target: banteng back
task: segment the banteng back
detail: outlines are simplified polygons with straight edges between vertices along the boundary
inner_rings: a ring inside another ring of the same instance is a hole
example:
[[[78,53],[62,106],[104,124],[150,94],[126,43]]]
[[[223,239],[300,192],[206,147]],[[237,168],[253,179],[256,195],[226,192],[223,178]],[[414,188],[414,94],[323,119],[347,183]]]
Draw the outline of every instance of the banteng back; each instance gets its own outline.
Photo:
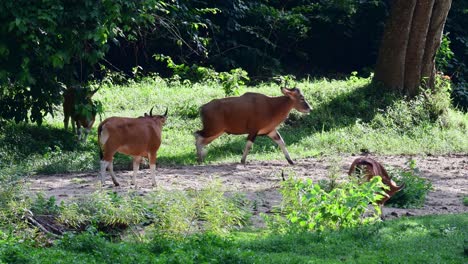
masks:
[[[404,188],[405,185],[397,186],[395,182],[391,178],[388,174],[384,167],[378,162],[371,158],[363,158],[358,158],[354,160],[347,175],[360,174],[364,175],[366,181],[370,181],[374,176],[379,176],[382,178],[382,182],[390,188],[386,191],[386,196],[381,199],[377,204],[384,205],[386,201],[390,199],[394,194]]]
[[[136,186],[136,177],[142,157],[148,157],[152,176],[152,184],[156,186],[155,173],[157,152],[161,144],[162,134],[162,129],[167,117],[167,108],[164,115],[152,115],[152,108],[149,115],[145,114],[144,117],[135,118],[119,117],[112,117],[108,118],[101,123],[98,128],[98,139],[100,146],[100,154],[101,158],[100,165],[100,175],[101,183],[104,184],[106,168],[108,168],[113,182],[115,186],[119,186],[114,173],[112,161],[116,152],[132,156],[133,158],[133,171],[132,184]]]
[[[202,162],[206,153],[202,148],[224,133],[233,134],[248,134],[246,146],[241,161],[245,165],[246,157],[256,137],[266,135],[276,142],[280,147],[289,163],[293,164],[282,138],[277,130],[277,126],[286,119],[292,108],[304,113],[309,113],[311,109],[309,104],[305,99],[301,91],[297,88],[280,88],[284,96],[276,97],[271,97],[257,93],[247,93],[239,97],[231,97],[220,99],[215,99],[201,107],[201,117],[203,125],[203,129],[195,133],[198,161]]]

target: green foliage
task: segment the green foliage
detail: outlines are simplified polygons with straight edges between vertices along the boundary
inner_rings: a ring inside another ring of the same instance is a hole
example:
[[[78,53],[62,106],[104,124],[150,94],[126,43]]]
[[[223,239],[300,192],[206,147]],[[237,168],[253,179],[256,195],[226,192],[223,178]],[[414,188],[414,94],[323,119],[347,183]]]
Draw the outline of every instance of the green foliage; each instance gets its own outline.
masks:
[[[118,43],[119,39],[124,39],[131,42],[138,40],[146,29],[153,28],[159,15],[168,14],[173,5],[165,1],[157,0],[150,0],[131,2],[121,0],[103,1],[88,0],[80,2],[60,1],[52,1],[32,3],[28,1],[16,1],[2,2],[0,6],[1,11],[0,18],[0,61],[5,67],[0,70],[0,117],[6,119],[13,119],[17,122],[29,120],[41,124],[45,115],[54,112],[54,108],[61,100],[61,82],[68,86],[78,83],[86,83],[95,72],[94,66],[103,59],[109,48],[109,40]]]
[[[91,225],[105,229],[108,228],[116,228],[125,227],[143,222],[146,212],[142,198],[133,193],[129,193],[128,195],[121,196],[114,192],[97,191],[89,197],[84,197],[77,201],[67,204],[63,204],[60,210],[59,221],[69,226],[74,227],[88,226]]]
[[[228,72],[223,72],[219,74],[219,78],[226,96],[236,96],[240,95],[239,88],[240,85],[244,85],[245,81],[249,81],[248,74],[248,73],[240,68],[236,68],[238,69],[233,69]]]
[[[435,59],[438,70],[442,72],[446,72],[447,71],[450,64],[450,61],[453,59],[454,55],[453,51],[450,48],[450,44],[451,42],[449,38],[447,33],[443,35],[441,43]]]
[[[96,227],[103,231],[116,230],[139,224],[151,225],[150,230],[159,236],[178,238],[195,233],[206,232],[218,234],[225,234],[233,228],[244,226],[248,220],[250,211],[249,204],[244,198],[236,196],[226,197],[220,189],[220,184],[216,183],[198,191],[194,190],[184,191],[173,191],[159,190],[150,194],[144,199],[135,193],[120,195],[111,192],[99,191],[94,193],[88,198],[84,197],[77,201],[60,205],[58,220],[62,223],[74,228],[85,229],[91,227]]]
[[[383,197],[383,184],[380,177],[374,177],[370,182],[366,182],[361,184],[356,181],[350,181],[339,185],[328,192],[323,189],[319,184],[315,184],[309,179],[304,181],[295,179],[291,177],[282,183],[281,190],[280,190],[283,197],[280,213],[285,215],[287,222],[284,222],[282,228],[286,230],[298,230],[317,231],[332,230],[353,227],[372,223],[378,220],[381,213],[377,201]],[[281,227],[281,223],[275,223],[270,220],[270,224],[272,223],[276,228]],[[369,203],[373,206],[373,211],[369,213],[368,208]],[[281,218],[276,218],[276,221],[281,221]],[[367,212],[369,216],[363,216]]]
[[[395,194],[391,199],[387,201],[386,205],[404,208],[418,208],[423,206],[427,196],[428,192],[432,190],[432,185],[430,181],[419,176],[418,175],[418,170],[416,164],[414,160],[410,160],[408,164],[410,169],[406,170],[389,170],[391,177],[399,184],[405,184],[405,187],[400,191]]]
[[[155,222],[153,226],[156,233],[165,236],[171,237],[191,234],[201,232],[201,231],[218,234],[225,234],[233,228],[244,226],[248,220],[250,209],[247,200],[237,196],[227,197],[220,190],[221,186],[217,181],[201,190],[177,191],[159,191],[151,195],[149,201],[149,210]]]
[[[48,199],[41,193],[37,193],[37,195],[36,199],[32,202],[30,210],[36,215],[55,215],[59,213],[59,208],[56,203],[56,200],[54,196],[49,197]]]
[[[175,64],[171,57],[158,54],[154,56],[156,60],[167,63],[167,67],[173,71],[172,82],[175,80],[184,80],[184,84],[190,84],[190,82],[206,82],[216,84],[221,84],[226,96],[230,96],[239,95],[239,90],[240,86],[244,85],[245,81],[249,81],[248,73],[244,70],[240,68],[232,69],[228,72],[217,72],[213,69],[196,65],[188,66],[184,64]]]
[[[0,232],[0,263],[11,263],[16,260],[20,263],[97,263],[305,263],[309,262],[322,263],[376,263],[381,262],[414,263],[464,263],[465,257],[463,251],[466,244],[466,234],[467,214],[403,218],[379,223],[374,225],[315,233],[272,234],[265,232],[237,232],[228,237],[209,234],[198,234],[179,239],[171,239],[162,237],[141,241],[128,240],[113,242],[92,230],[77,235],[69,234],[49,247],[41,248],[32,246],[14,239],[4,237]]]
[[[379,112],[370,123],[371,127],[378,129],[384,128],[391,129],[399,133],[407,133],[416,127],[421,126],[427,126],[436,121],[442,122],[447,114],[448,109],[450,109],[451,105],[450,95],[451,87],[450,81],[440,76],[438,76],[436,80],[436,88],[434,91],[430,90],[423,90],[421,94],[410,100],[397,100],[384,111]]]
[[[463,204],[466,206],[468,206],[468,196],[464,196],[466,197],[463,197]]]
[[[30,263],[30,259],[27,251],[21,243],[16,239],[12,237],[9,237],[3,234],[0,229],[0,263],[18,263],[16,264]]]

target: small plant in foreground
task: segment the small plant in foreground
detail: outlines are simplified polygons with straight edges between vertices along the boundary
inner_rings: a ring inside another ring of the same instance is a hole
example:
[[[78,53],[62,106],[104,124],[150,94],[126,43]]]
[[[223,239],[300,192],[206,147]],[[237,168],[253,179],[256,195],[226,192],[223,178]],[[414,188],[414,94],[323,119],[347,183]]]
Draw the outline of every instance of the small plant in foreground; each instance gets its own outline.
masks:
[[[332,230],[357,226],[377,221],[381,212],[379,207],[376,202],[383,197],[383,190],[384,186],[380,177],[374,177],[371,181],[360,184],[356,181],[351,181],[343,183],[337,186],[329,192],[325,191],[319,184],[315,184],[309,179],[304,181],[295,179],[291,177],[282,183],[281,191],[283,198],[280,212],[285,215],[286,219],[279,223],[275,223],[275,221],[282,221],[280,216],[275,219],[267,219],[267,224],[279,231],[291,231],[298,230],[317,231]],[[368,204],[372,205],[374,210],[368,211]]]
[[[396,207],[405,208],[415,208],[422,207],[425,201],[427,193],[432,189],[432,185],[430,181],[421,177],[417,175],[418,171],[416,164],[414,160],[409,160],[409,170],[389,170],[389,173],[396,182],[405,184],[405,188],[395,194],[391,199],[387,201],[386,205],[392,205]]]
[[[43,215],[53,215],[58,214],[59,210],[59,208],[56,204],[56,200],[54,196],[52,196],[47,199],[45,198],[44,194],[40,193],[38,193],[36,198],[33,202],[31,206],[31,210],[34,214]]]
[[[468,196],[464,196],[466,197],[463,197],[463,202],[464,206],[468,206]]]

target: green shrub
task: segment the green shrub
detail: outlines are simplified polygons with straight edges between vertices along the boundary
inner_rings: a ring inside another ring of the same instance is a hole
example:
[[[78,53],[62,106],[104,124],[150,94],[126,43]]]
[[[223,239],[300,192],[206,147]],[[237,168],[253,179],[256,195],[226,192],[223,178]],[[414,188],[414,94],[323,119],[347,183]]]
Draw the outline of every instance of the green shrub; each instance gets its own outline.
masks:
[[[380,177],[374,177],[371,181],[360,184],[356,181],[348,181],[337,186],[329,192],[325,191],[319,184],[315,184],[309,179],[304,181],[295,179],[292,176],[282,183],[281,190],[283,197],[280,213],[285,216],[285,220],[278,216],[274,219],[267,219],[267,224],[274,229],[278,231],[297,231],[301,230],[316,231],[331,230],[357,226],[377,221],[381,212],[377,202],[382,196],[384,186]],[[368,204],[372,205],[374,210],[368,211]],[[369,215],[364,216],[365,213]]]
[[[219,74],[219,78],[220,82],[222,85],[226,96],[240,95],[239,88],[240,86],[245,84],[246,83],[244,82],[249,80],[248,73],[242,69],[240,68],[236,68],[238,69],[232,69],[231,71],[227,72],[222,72]]]
[[[121,196],[114,192],[108,192],[100,190],[88,197],[84,197],[77,201],[61,205],[61,211],[59,217],[58,216],[59,221],[72,227],[80,227],[93,225],[102,229],[106,230],[114,228],[116,229],[123,228],[143,222],[146,211],[141,197],[131,193]]]
[[[154,221],[153,228],[156,233],[166,236],[177,236],[200,232],[204,231],[217,234],[224,234],[236,227],[241,227],[245,225],[250,216],[250,203],[242,197],[238,196],[226,197],[220,189],[221,187],[220,182],[215,182],[201,190],[175,191],[176,190],[167,191],[159,191],[152,194],[148,200],[149,213]]]
[[[28,253],[24,248],[20,242],[15,239],[10,238],[2,239],[0,235],[0,263],[16,264],[14,263],[22,264],[31,263]],[[0,234],[1,236],[1,232],[0,230]]]
[[[419,170],[416,168],[416,164],[414,160],[409,160],[409,170],[389,170],[390,176],[399,184],[405,183],[405,187],[400,191],[395,194],[386,204],[389,205],[402,208],[417,208],[422,207],[425,201],[427,193],[432,190],[432,185],[430,181],[421,177],[417,175]]]
[[[31,210],[34,214],[39,215],[55,215],[59,213],[59,208],[56,204],[56,200],[54,196],[52,196],[47,199],[45,198],[43,193],[37,193],[36,199],[32,202],[31,206]]]
[[[463,204],[466,206],[468,206],[468,196],[464,196],[466,197],[463,197]]]

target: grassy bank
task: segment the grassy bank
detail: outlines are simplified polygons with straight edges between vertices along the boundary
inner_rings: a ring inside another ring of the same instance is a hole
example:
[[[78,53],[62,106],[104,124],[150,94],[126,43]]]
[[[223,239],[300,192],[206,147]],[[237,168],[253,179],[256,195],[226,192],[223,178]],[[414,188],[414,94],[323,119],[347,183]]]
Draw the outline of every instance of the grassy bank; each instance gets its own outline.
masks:
[[[461,215],[430,216],[414,218],[407,218],[379,223],[370,227],[320,233],[307,233],[283,235],[254,232],[242,232],[234,233],[228,237],[221,237],[207,234],[188,237],[180,240],[171,240],[158,238],[142,241],[131,240],[118,242],[111,242],[99,236],[91,234],[71,235],[57,242],[54,246],[47,248],[36,248],[28,245],[0,239],[0,262],[11,263],[205,263],[462,263],[467,260],[468,214]]]
[[[433,118],[433,102],[429,103],[423,97],[407,102],[385,93],[370,84],[370,80],[352,76],[347,80],[304,80],[297,83],[297,87],[301,88],[313,109],[309,115],[302,115],[293,109],[288,120],[280,127],[280,131],[287,145],[293,159],[341,153],[358,153],[366,151],[378,154],[440,154],[468,152],[468,115],[449,108],[440,118]],[[169,117],[163,132],[163,143],[158,153],[160,166],[176,164],[192,164],[196,162],[193,132],[202,128],[197,108],[215,98],[224,97],[224,90],[217,84],[183,84],[158,78],[152,78],[124,85],[104,85],[94,98],[102,102],[105,109],[102,119],[112,116],[124,116],[137,117],[148,111],[151,107],[156,106],[154,112],[161,113],[168,107]],[[71,133],[63,130],[63,116],[59,106],[54,117],[49,116],[42,127],[25,124],[4,123],[0,136],[0,165],[3,170],[7,169],[19,174],[71,172],[96,170],[98,165],[96,125],[87,143],[78,143]],[[224,135],[208,146],[207,163],[217,163],[239,161],[245,142],[245,136]],[[281,151],[270,139],[259,137],[247,159],[263,160],[284,159]],[[250,92],[258,92],[274,96],[280,96],[279,86],[274,84],[263,84],[253,87],[241,88],[239,93]],[[127,156],[117,156],[115,168],[129,168],[131,165]]]

